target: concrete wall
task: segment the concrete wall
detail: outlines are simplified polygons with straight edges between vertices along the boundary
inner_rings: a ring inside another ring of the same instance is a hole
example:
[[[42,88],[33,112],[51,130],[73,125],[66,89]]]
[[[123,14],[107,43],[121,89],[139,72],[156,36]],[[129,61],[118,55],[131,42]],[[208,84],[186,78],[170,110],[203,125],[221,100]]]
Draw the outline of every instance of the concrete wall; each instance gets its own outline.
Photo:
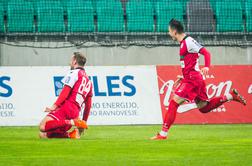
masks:
[[[130,47],[126,49],[119,47],[95,47],[76,49],[78,48],[51,49],[43,49],[22,47],[18,47],[0,44],[0,65],[3,66],[57,66],[68,65],[71,56],[74,51],[80,51],[86,54],[88,61],[88,65],[145,65],[168,64],[179,64],[179,59],[178,55],[179,47],[160,47],[150,48],[134,46]],[[212,55],[212,64],[252,64],[252,47],[247,48],[231,47],[207,47]],[[204,62],[201,57],[201,62]]]

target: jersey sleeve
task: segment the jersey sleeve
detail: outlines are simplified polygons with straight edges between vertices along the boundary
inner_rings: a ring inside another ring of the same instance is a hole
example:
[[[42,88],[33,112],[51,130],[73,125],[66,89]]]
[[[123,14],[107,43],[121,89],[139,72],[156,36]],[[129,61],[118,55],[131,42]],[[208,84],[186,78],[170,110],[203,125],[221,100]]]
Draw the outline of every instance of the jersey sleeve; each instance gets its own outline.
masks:
[[[65,85],[67,85],[72,88],[73,88],[74,85],[78,79],[78,72],[72,71],[71,71],[62,79],[62,83]]]
[[[202,45],[197,42],[197,41],[190,37],[189,36],[186,40],[187,49],[189,53],[199,53],[199,51],[204,47]]]
[[[211,55],[207,49],[206,48],[202,48],[200,51],[200,54],[204,55],[205,63],[205,67],[210,67],[211,61]]]

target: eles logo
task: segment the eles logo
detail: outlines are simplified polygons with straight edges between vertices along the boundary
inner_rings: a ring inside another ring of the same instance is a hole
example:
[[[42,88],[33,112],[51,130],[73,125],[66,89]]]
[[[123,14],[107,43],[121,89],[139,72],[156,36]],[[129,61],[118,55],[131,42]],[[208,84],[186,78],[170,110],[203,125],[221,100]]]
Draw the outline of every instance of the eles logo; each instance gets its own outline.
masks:
[[[129,96],[127,97],[134,96],[136,93],[136,88],[133,84],[132,82],[134,81],[134,76],[128,75],[124,75],[126,76],[107,76],[105,77],[106,81],[106,86],[102,86],[103,85],[99,84],[99,80],[97,76],[93,76],[89,77],[93,84],[93,88],[94,96]],[[63,83],[60,81],[64,78],[61,76],[55,76],[54,79],[55,94],[57,97],[60,93],[63,87]],[[101,90],[101,86],[103,87],[103,90]],[[104,87],[106,87],[106,90],[104,90]]]
[[[95,76],[91,77],[90,79],[93,83],[94,95],[97,96],[134,96],[136,93],[136,87],[131,83],[134,79],[134,77],[129,75],[127,75],[122,77],[118,76],[106,76],[107,91],[100,91],[99,86],[100,88],[98,78],[99,77]],[[125,88],[125,86],[128,90],[123,91],[121,90]],[[119,83],[114,83],[116,82],[121,82]]]
[[[7,76],[1,76],[0,79],[0,97],[9,97],[11,96],[13,91],[11,87],[12,86],[9,86],[7,82],[10,82],[11,78]]]

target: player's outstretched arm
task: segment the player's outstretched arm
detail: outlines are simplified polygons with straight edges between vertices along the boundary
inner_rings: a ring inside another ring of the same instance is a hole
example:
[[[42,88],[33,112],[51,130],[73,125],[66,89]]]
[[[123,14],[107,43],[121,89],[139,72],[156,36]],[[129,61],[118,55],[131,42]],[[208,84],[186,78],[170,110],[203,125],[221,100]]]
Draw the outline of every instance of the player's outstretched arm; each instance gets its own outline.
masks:
[[[204,57],[205,63],[205,67],[202,68],[201,71],[203,74],[203,75],[207,75],[208,73],[211,62],[211,55],[207,49],[203,47],[200,51],[199,53],[203,55]]]

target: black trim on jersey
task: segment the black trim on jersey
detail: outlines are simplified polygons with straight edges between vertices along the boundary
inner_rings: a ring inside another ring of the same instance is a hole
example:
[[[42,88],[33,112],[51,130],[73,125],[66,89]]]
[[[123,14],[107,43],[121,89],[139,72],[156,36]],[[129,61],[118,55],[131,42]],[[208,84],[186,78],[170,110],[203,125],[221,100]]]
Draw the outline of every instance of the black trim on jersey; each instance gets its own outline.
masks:
[[[186,35],[182,40],[182,41],[186,39],[186,38],[190,36],[188,35]]]
[[[201,49],[203,49],[205,47],[201,45],[202,46],[199,50],[198,53],[200,53]]]
[[[75,68],[75,69],[86,70],[82,67],[76,67],[78,68]]]

